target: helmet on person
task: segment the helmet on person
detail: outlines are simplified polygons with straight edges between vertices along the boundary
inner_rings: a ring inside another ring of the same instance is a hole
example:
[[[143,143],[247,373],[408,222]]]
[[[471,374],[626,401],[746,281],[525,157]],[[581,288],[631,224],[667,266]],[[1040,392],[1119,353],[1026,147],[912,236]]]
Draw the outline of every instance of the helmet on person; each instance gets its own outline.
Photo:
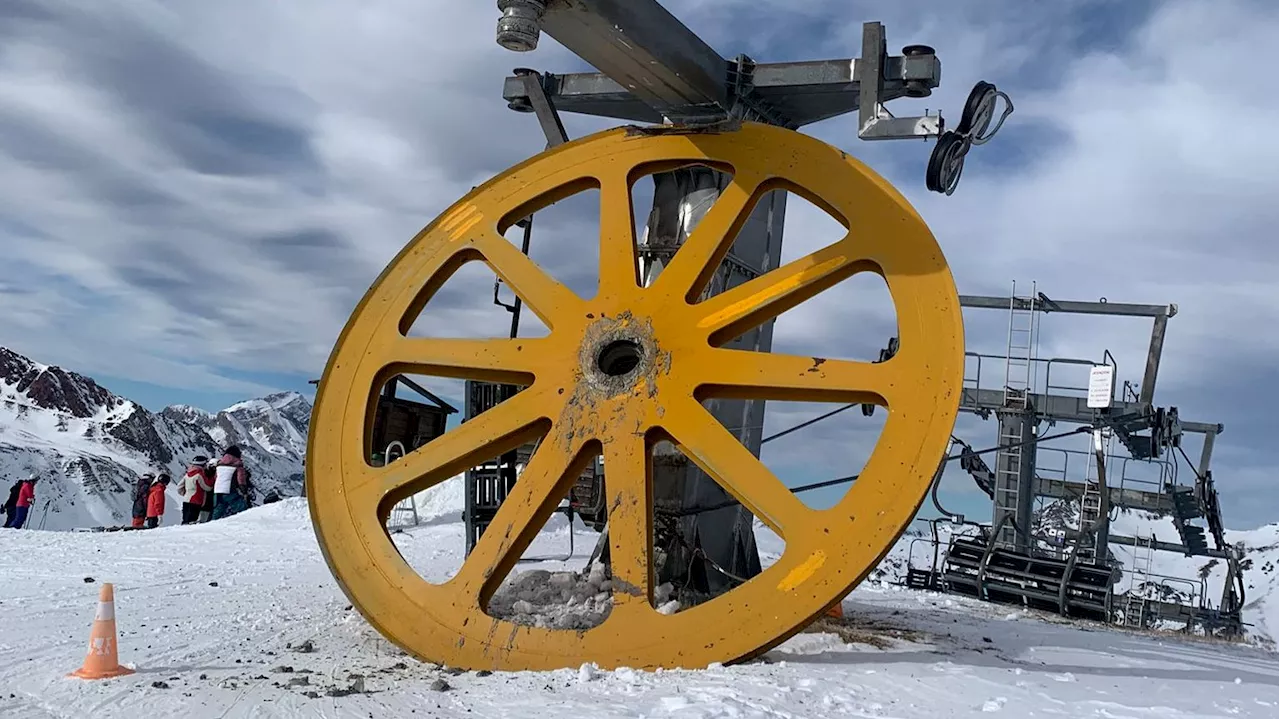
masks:
[[[204,466],[210,459],[206,456],[202,454],[201,455],[197,455],[192,459],[192,464]]]
[[[241,450],[238,445],[232,444],[226,448],[225,453],[234,457],[238,459],[243,457],[241,455]]]

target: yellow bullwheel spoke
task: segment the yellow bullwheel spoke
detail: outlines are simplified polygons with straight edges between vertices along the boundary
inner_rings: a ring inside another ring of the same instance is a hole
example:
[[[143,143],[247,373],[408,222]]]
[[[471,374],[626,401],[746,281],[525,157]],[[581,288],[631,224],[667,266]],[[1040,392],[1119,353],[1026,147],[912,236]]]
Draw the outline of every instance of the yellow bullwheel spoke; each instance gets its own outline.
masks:
[[[557,423],[540,442],[529,463],[457,575],[451,582],[459,587],[463,597],[477,599],[472,613],[479,621],[482,606],[487,602],[498,582],[504,579],[563,498],[576,475],[582,471],[584,442]]]

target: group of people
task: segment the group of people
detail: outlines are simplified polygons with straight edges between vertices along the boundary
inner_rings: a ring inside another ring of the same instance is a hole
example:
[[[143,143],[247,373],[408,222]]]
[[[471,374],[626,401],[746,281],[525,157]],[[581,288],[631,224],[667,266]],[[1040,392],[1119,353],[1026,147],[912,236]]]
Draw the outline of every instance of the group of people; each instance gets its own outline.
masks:
[[[194,456],[177,487],[179,495],[183,497],[181,524],[186,525],[206,522],[233,515],[253,505],[254,493],[249,471],[244,465],[239,446],[228,446],[220,459],[211,459],[204,455]],[[166,491],[172,481],[167,472],[142,474],[135,486],[132,511],[132,527],[137,528],[153,528],[158,527],[165,512]]]
[[[4,528],[10,528],[21,529],[25,523],[35,498],[35,486],[39,476],[35,474],[31,474],[26,479],[17,481],[12,485],[7,499],[2,508],[5,518]]]
[[[194,457],[180,480],[177,490],[183,498],[181,520],[183,525],[207,522],[236,514],[254,505],[255,492],[250,473],[245,466],[238,445],[228,446],[219,460],[202,455]],[[146,473],[140,476],[135,484],[132,500],[132,528],[154,528],[160,525],[166,506],[166,491],[172,482],[171,477],[163,471],[158,473]],[[12,485],[7,501],[0,508],[5,516],[4,527],[19,529],[24,526],[35,500],[35,488],[39,477],[34,473]],[[274,491],[269,494],[264,503],[279,500]]]

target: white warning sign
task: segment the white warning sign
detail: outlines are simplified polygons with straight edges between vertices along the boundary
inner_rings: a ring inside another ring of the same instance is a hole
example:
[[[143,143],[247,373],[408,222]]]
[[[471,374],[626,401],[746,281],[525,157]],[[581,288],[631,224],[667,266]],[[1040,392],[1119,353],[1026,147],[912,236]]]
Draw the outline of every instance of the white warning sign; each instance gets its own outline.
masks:
[[[1091,366],[1087,395],[1087,407],[1092,408],[1107,408],[1111,406],[1114,389],[1114,366],[1104,364]]]

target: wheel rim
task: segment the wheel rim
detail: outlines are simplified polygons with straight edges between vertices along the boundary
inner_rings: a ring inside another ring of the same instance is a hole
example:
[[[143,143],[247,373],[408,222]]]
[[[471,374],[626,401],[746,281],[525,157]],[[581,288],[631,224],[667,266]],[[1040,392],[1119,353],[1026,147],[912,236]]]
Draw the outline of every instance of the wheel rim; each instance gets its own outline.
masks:
[[[374,283],[343,329],[320,383],[309,442],[306,481],[313,522],[326,562],[355,607],[386,637],[417,657],[462,668],[548,669],[594,662],[602,667],[694,667],[749,658],[788,638],[848,593],[884,556],[918,509],[944,451],[958,408],[963,371],[962,321],[954,282],[935,239],[906,199],[867,167],[821,141],[781,128],[745,122],[739,131],[717,134],[643,134],[624,128],[599,133],[536,156],[473,190],[415,237]],[[760,575],[727,593],[672,616],[652,609],[650,447],[667,438],[787,542],[783,556]],[[597,450],[604,455],[615,605],[603,624],[584,632],[519,626],[484,614],[482,607]],[[839,503],[827,510],[808,509],[697,401],[710,397],[871,403],[888,406],[888,420],[862,475]],[[540,446],[459,573],[445,584],[429,584],[400,557],[384,526],[393,503],[540,436]],[[883,275],[898,313],[900,351],[885,363],[873,363],[728,350],[715,347],[862,270]],[[515,396],[384,468],[364,462],[377,387],[392,374],[407,372],[529,385]],[[845,239],[702,302],[695,301],[757,198],[777,187],[802,194],[851,228]],[[630,183],[647,173],[693,163],[733,170],[733,180],[651,287],[638,287]],[[429,297],[462,262],[481,257],[551,329],[547,337],[483,340],[406,338],[405,333]],[[506,227],[547,203],[594,186],[601,195],[600,280],[596,297],[584,300],[551,278],[500,234]]]

